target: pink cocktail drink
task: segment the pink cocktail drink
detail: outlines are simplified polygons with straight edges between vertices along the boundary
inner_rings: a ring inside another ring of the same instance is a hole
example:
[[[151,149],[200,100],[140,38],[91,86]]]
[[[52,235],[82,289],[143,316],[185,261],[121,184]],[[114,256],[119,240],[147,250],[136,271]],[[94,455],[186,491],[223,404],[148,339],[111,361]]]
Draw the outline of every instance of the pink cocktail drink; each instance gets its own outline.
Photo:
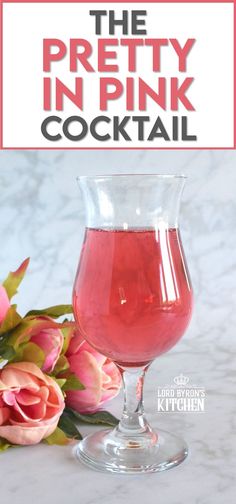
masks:
[[[192,292],[179,232],[176,228],[160,228],[156,230],[137,228],[126,230],[114,229],[86,229],[83,247],[74,287],[73,303],[76,320],[86,340],[98,350],[118,363],[127,366],[139,366],[147,364],[155,358],[175,345],[184,333],[190,321],[192,309]]]

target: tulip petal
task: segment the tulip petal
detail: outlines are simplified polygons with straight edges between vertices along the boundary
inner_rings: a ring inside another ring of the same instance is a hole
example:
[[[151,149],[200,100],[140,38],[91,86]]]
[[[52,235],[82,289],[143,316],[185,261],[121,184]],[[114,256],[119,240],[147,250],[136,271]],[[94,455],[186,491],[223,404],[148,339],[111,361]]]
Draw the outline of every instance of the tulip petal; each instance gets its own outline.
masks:
[[[47,437],[55,430],[57,426],[57,422],[56,422],[49,426],[47,425],[41,425],[37,427],[17,426],[11,426],[13,425],[5,426],[0,426],[0,437],[2,437],[8,441],[13,444],[26,445],[33,445],[39,443],[43,439]]]
[[[70,367],[71,371],[75,373],[76,375],[86,388],[85,390],[73,391],[68,391],[66,395],[66,403],[74,409],[82,412],[87,411],[91,408],[96,408],[99,404],[101,399],[102,377],[101,372],[97,365],[95,357],[86,351],[81,351],[79,354],[69,357]]]
[[[3,399],[4,403],[10,406],[13,406],[15,403],[16,402],[15,395],[12,391],[4,391],[3,394]]]
[[[101,373],[102,371],[102,382],[103,388],[109,387],[109,385],[112,385],[112,381],[111,377],[102,370]]]
[[[82,350],[85,351],[89,352],[92,356],[93,355],[97,362],[97,364],[100,368],[103,366],[107,359],[107,357],[103,355],[98,352],[86,342],[84,342]]]
[[[117,395],[120,389],[121,381],[121,376],[114,363],[98,352],[88,343],[83,340],[78,330],[76,334],[71,340],[66,355],[70,366],[70,370],[75,374],[84,386],[86,390],[66,390],[66,404],[79,412],[95,412],[101,403]]]
[[[2,380],[6,383],[5,379],[5,375],[4,372],[8,375],[11,369],[13,369],[14,375],[15,377],[16,375],[15,370],[17,370],[21,376],[21,379],[26,383],[28,382],[33,384],[38,382],[33,378],[36,377],[46,383],[51,380],[50,378],[43,374],[43,373],[38,367],[36,364],[29,362],[17,362],[15,363],[11,363],[6,366],[2,371]],[[10,381],[8,378],[8,382]],[[10,382],[9,385],[11,386]]]
[[[84,386],[99,389],[101,389],[102,383],[102,379],[101,372],[97,365],[97,361],[93,355],[87,351],[81,351],[80,353],[73,356],[69,357],[70,369],[79,379]]]
[[[40,397],[38,397],[34,394],[30,393],[26,388],[25,390],[21,390],[17,395],[17,401],[18,403],[26,406],[36,404],[40,402]]]
[[[120,389],[118,388],[109,388],[111,389],[106,389],[102,394],[101,400],[100,404],[102,404],[107,401],[113,398],[119,393]]]
[[[43,386],[42,386],[39,391],[38,394],[41,399],[45,402],[46,402],[49,396],[49,391],[47,387]]]
[[[46,415],[46,404],[42,401],[41,401],[37,404],[36,404],[28,406],[20,406],[18,403],[15,407],[15,408],[22,416],[27,423],[28,421],[37,423],[44,419]]]
[[[75,334],[72,338],[69,345],[67,352],[67,356],[73,355],[79,351],[79,349],[84,343],[85,341],[77,329],[75,333]]]
[[[40,388],[35,378],[35,377],[30,374],[25,373],[24,371],[13,369],[13,366],[16,367],[18,363],[14,364],[11,364],[7,366],[3,369],[1,374],[2,380],[5,386],[5,389],[14,388],[14,389],[19,388],[25,388],[29,387],[33,389],[37,390]]]
[[[3,321],[7,313],[9,308],[10,308],[10,304],[8,296],[6,291],[4,287],[0,284],[0,323]]]
[[[0,426],[6,422],[7,422],[10,416],[10,409],[6,407],[2,407],[4,408],[0,408]]]
[[[40,348],[42,349],[46,357],[43,365],[42,370],[46,372],[51,372],[53,369],[59,356],[62,349],[64,339],[62,333],[59,329],[53,328],[41,331],[35,334],[31,338],[31,342],[36,344]]]

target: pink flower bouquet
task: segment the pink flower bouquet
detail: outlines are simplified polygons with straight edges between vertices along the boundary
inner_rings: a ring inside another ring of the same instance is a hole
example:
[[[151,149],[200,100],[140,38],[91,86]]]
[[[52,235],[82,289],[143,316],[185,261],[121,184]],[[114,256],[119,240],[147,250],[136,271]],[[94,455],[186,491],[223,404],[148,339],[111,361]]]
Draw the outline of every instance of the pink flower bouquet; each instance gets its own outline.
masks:
[[[33,445],[43,440],[51,444],[65,444],[71,439],[82,439],[78,427],[78,422],[114,425],[118,422],[111,414],[100,409],[101,405],[119,393],[121,382],[121,376],[114,363],[94,350],[82,337],[72,318],[61,321],[61,317],[72,313],[72,305],[60,305],[40,310],[32,310],[23,317],[17,312],[17,306],[11,303],[11,299],[16,293],[19,285],[23,278],[29,263],[27,258],[15,272],[11,272],[0,287],[0,451],[14,445]]]

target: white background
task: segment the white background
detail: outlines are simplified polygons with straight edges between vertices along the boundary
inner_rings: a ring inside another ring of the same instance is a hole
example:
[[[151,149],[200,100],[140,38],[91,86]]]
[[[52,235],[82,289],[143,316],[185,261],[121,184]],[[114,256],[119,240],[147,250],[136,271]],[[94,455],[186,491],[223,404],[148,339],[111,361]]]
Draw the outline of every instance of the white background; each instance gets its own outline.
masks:
[[[139,54],[137,73],[153,87],[159,75],[167,77],[174,76],[183,79],[188,75],[196,78],[186,94],[196,108],[196,112],[187,112],[181,105],[178,115],[189,115],[189,133],[198,135],[198,142],[166,142],[162,139],[158,139],[153,142],[137,142],[137,124],[130,124],[127,131],[133,139],[132,147],[233,147],[233,4],[217,3],[151,4],[145,3],[145,8],[148,12],[146,19],[147,37],[160,38],[177,38],[183,45],[189,37],[198,39],[188,57],[187,73],[178,72],[178,59],[171,45],[163,49],[161,74],[151,72],[151,48],[138,48]],[[96,66],[96,47],[97,37],[94,33],[94,17],[89,16],[89,9],[115,9],[118,17],[123,9],[144,9],[144,4],[73,4],[69,3],[17,4],[3,4],[4,22],[3,58],[4,68],[3,147],[10,147],[117,147],[117,141],[98,142],[89,135],[81,142],[72,142],[64,138],[57,142],[50,142],[43,137],[40,128],[43,119],[49,115],[54,115],[56,111],[48,112],[43,111],[43,71],[42,42],[43,38],[59,38],[66,42],[71,38],[88,38],[95,48],[90,62]],[[80,75],[86,78],[84,117],[89,121],[100,114],[98,103],[98,78],[104,74],[91,74],[81,71]],[[69,73],[68,60],[66,56],[62,62],[53,64],[51,74],[44,74],[58,77],[73,90],[76,73]],[[166,128],[170,133],[171,118],[176,112],[165,112],[149,99],[148,111],[142,114],[152,116],[153,121],[159,114]],[[141,115],[138,110],[126,114],[124,97],[110,104],[109,115]],[[136,75],[127,73],[126,48],[120,48],[118,60],[120,67],[120,79]],[[81,115],[80,111],[66,99],[65,111],[55,114],[65,118],[71,115]],[[131,147],[124,139],[119,142],[119,147]],[[101,36],[108,36],[107,24]],[[123,37],[120,28],[114,37]]]

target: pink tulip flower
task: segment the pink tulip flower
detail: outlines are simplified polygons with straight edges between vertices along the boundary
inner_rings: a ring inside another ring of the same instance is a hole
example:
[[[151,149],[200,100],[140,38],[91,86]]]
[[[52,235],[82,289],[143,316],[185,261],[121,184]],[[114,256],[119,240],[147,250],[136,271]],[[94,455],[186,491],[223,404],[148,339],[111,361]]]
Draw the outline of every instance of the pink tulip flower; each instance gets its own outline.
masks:
[[[53,379],[45,375],[35,364],[28,362],[20,362],[6,365],[0,372],[0,436],[13,444],[24,445],[31,445],[36,444],[53,433],[56,428],[65,405],[63,395],[60,388]]]
[[[30,342],[34,343],[43,350],[45,356],[45,360],[41,368],[43,372],[51,373],[54,368],[59,356],[62,349],[64,339],[61,330],[55,327],[50,327],[50,323],[54,325],[54,321],[48,317],[38,317],[39,325],[35,324],[35,330],[34,328],[30,337]]]
[[[5,289],[1,284],[0,287],[0,324],[2,323],[6,315],[8,310],[10,307],[10,302],[8,298],[7,293]]]
[[[121,384],[121,375],[114,363],[109,359],[99,353],[83,340],[77,330],[71,341],[66,356],[70,366],[70,370],[75,374],[85,387],[84,390],[67,391],[66,396],[66,404],[70,407],[82,413],[87,413],[94,412],[106,401],[114,397],[119,393]]]

